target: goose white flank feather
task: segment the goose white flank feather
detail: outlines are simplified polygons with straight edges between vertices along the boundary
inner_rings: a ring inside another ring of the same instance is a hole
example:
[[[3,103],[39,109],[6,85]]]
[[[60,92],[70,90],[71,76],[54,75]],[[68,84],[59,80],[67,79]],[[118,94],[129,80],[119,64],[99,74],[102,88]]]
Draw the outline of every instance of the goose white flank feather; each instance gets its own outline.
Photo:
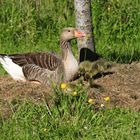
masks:
[[[19,80],[26,81],[26,80],[23,73],[22,69],[23,68],[13,62],[12,59],[11,60],[8,56],[4,56],[2,59],[0,56],[0,62],[9,75],[11,75],[11,78],[12,76],[14,80]]]

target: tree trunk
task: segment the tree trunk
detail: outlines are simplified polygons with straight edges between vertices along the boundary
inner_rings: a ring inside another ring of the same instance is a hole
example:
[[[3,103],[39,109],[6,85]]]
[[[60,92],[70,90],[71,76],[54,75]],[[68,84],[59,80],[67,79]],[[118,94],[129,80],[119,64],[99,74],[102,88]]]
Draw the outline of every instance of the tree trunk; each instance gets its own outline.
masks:
[[[76,26],[77,28],[82,30],[82,31],[86,32],[87,36],[86,37],[82,39],[78,39],[78,43],[79,53],[82,47],[87,48],[88,48],[94,52],[95,52],[95,48],[93,38],[93,29],[92,22],[91,7],[91,0],[74,0],[75,9],[76,13]]]

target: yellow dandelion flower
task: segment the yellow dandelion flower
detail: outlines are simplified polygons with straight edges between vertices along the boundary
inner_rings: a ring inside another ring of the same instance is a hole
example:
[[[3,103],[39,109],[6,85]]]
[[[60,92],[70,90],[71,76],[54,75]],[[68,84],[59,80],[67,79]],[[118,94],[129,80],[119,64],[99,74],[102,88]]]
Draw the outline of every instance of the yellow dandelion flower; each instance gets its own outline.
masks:
[[[105,97],[104,100],[106,101],[110,101],[110,97]]]
[[[94,99],[90,98],[88,100],[89,105],[90,104],[94,104],[95,103]]]
[[[67,85],[68,84],[63,83],[62,82],[60,86],[62,90],[63,89],[66,89]]]
[[[73,96],[77,96],[77,92],[75,91],[70,94]]]

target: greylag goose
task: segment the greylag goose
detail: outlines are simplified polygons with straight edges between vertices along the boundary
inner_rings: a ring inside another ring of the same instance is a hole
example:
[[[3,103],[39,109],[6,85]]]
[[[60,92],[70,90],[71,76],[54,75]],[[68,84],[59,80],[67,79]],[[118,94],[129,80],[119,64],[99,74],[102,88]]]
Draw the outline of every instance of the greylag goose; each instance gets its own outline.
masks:
[[[61,34],[60,39],[60,43],[62,55],[63,56],[59,57],[52,53],[47,52],[43,53],[36,53],[16,54],[0,54],[0,62],[5,70],[7,71],[14,80],[29,81],[36,81],[45,85],[50,84],[50,81],[53,82],[57,83],[62,81],[70,81],[76,73],[78,70],[78,63],[74,56],[73,55],[71,48],[70,41],[75,38],[80,38],[85,36],[85,33],[82,32],[74,28],[70,27],[68,28],[64,28]]]

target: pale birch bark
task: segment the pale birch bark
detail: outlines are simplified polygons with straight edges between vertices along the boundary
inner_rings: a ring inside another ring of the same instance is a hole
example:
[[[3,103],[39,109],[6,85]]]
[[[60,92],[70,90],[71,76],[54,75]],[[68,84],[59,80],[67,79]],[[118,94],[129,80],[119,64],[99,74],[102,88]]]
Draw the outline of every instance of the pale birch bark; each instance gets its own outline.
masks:
[[[75,9],[76,15],[76,26],[77,28],[82,30],[83,31],[87,34],[86,37],[85,37],[82,39],[78,39],[78,49],[80,53],[81,48],[87,48],[94,52],[95,52],[94,40],[93,35],[93,27],[92,22],[91,7],[91,0],[74,0]]]

